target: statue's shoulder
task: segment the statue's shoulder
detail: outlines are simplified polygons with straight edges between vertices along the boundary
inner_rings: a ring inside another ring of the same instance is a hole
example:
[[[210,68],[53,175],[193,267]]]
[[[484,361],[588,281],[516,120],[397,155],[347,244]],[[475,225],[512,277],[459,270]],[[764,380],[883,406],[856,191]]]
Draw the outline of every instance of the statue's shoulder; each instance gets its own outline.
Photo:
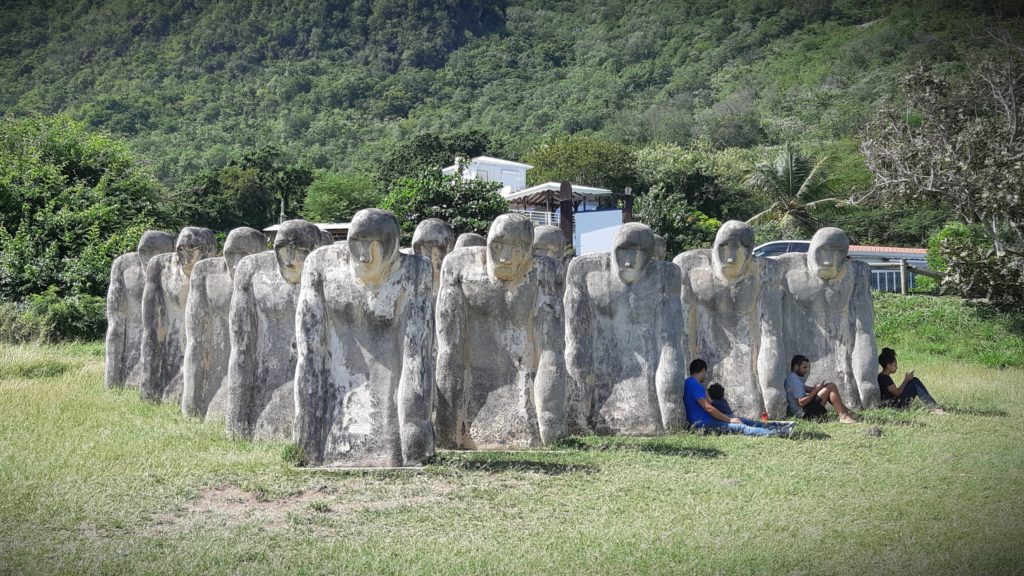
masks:
[[[214,257],[201,260],[193,266],[191,277],[193,281],[201,280],[213,275],[222,274],[227,274],[227,266],[224,257]]]
[[[260,270],[266,269],[269,266],[276,266],[276,256],[273,250],[268,250],[247,256],[241,259],[236,266],[235,273],[235,279],[236,283],[241,279],[247,279],[251,278],[253,274]]]
[[[649,262],[649,265],[656,274],[663,279],[663,281],[679,284],[681,277],[681,271],[679,266],[672,262],[660,260]]]
[[[774,258],[781,275],[785,278],[790,279],[799,279],[807,276],[807,254],[803,253],[787,253]]]
[[[582,255],[572,259],[567,268],[566,273],[567,278],[582,275],[586,275],[595,272],[610,270],[611,254],[602,252]]]
[[[680,253],[672,260],[673,264],[681,268],[687,268],[695,266],[710,265],[711,259],[711,249],[695,249]]]
[[[487,250],[486,246],[469,246],[455,249],[445,257],[442,266],[442,270],[447,270],[451,273],[457,274],[466,269],[475,265],[485,266]]]
[[[539,282],[545,286],[555,286],[559,281],[561,274],[561,263],[557,260],[551,257],[545,256],[534,256],[532,273],[535,274]]]
[[[348,263],[350,253],[346,242],[341,242],[333,244],[320,246],[311,252],[304,263],[304,266],[310,266],[319,269],[329,266]]]
[[[124,270],[136,266],[141,268],[141,259],[138,252],[129,252],[116,257],[111,264],[111,268],[112,274],[123,273]]]

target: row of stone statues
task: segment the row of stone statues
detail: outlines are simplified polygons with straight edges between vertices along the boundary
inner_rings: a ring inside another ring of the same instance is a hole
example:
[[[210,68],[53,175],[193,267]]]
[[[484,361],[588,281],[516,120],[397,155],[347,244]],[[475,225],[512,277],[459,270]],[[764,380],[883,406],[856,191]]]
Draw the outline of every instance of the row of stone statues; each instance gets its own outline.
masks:
[[[418,225],[411,250],[399,250],[400,224],[389,212],[368,208],[353,217],[347,241],[333,244],[314,224],[299,220],[284,222],[268,252],[262,233],[245,227],[231,231],[218,258],[212,231],[185,227],[171,249],[171,236],[156,232],[144,233],[137,251],[114,261],[108,298],[107,386],[137,386],[146,399],[180,403],[184,412],[210,421],[224,419],[228,433],[241,438],[296,441],[311,463],[338,466],[398,466],[418,464],[433,453],[434,445],[464,449],[525,448],[545,444],[569,434],[654,435],[680,427],[686,420],[681,396],[684,365],[697,356],[708,361],[710,378],[725,385],[738,414],[779,417],[785,414],[783,383],[789,356],[798,353],[811,357],[816,377],[836,382],[852,407],[875,404],[873,315],[867,266],[847,259],[848,239],[841,230],[826,227],[814,235],[809,252],[772,259],[752,257],[754,233],[746,223],[731,221],[722,226],[711,249],[688,251],[664,262],[664,246],[646,225],[632,223],[621,226],[611,253],[589,254],[563,262],[564,242],[559,228],[533,225],[524,215],[508,214],[495,219],[486,238],[472,233],[456,237],[448,224],[432,218]]]

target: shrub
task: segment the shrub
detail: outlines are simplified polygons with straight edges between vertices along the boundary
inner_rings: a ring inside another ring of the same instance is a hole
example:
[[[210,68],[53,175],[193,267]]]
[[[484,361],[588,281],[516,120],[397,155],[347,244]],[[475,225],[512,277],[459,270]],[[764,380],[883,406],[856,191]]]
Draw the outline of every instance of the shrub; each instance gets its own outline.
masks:
[[[41,294],[31,295],[23,303],[0,302],[0,341],[16,343],[32,342],[45,343],[74,340],[95,340],[103,338],[106,330],[106,310],[104,298],[86,295],[60,296],[54,286]]]

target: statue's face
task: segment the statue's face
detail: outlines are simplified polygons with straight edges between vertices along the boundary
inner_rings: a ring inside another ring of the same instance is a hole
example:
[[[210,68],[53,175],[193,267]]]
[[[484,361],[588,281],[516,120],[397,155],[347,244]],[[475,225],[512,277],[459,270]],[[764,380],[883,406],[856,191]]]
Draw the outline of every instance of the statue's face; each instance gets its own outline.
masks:
[[[749,265],[752,255],[752,249],[742,244],[738,238],[734,237],[726,239],[715,246],[716,263],[722,276],[730,280],[742,277],[748,272]]]
[[[552,243],[536,243],[533,247],[533,252],[534,256],[544,256],[559,259],[561,259],[562,255],[561,252],[563,251],[560,246]]]
[[[421,243],[414,246],[414,253],[421,256],[427,257],[431,262],[435,274],[439,271],[443,260],[448,252],[447,245],[441,245],[430,243]]]
[[[185,276],[190,276],[195,263],[207,257],[207,248],[200,243],[191,241],[192,237],[188,237],[178,242],[175,250],[178,261],[182,271]]]
[[[809,265],[821,280],[830,281],[840,277],[845,273],[847,266],[847,258],[849,246],[845,233],[837,229],[824,229],[815,234],[808,253]]]
[[[620,231],[616,238],[616,242],[613,250],[614,262],[617,274],[620,280],[627,284],[632,284],[642,277],[645,269],[653,257],[654,240],[651,232],[645,229],[630,229],[624,233]]]
[[[355,274],[366,284],[376,284],[382,279],[389,263],[383,252],[383,245],[380,239],[372,238],[354,238],[350,237],[347,242],[352,256]]]
[[[282,277],[290,284],[296,284],[300,282],[305,259],[316,247],[307,242],[302,241],[298,234],[292,235],[282,230],[275,240],[274,249],[279,271]]]
[[[488,265],[494,278],[504,281],[514,281],[526,275],[532,263],[532,238],[528,241],[503,233],[499,233],[489,240],[487,245],[488,255]]]

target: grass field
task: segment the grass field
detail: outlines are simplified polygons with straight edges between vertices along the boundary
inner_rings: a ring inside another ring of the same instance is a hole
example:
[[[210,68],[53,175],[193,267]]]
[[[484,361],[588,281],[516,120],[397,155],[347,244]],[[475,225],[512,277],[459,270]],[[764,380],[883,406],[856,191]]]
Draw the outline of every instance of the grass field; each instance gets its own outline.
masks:
[[[995,368],[926,351],[909,355],[918,374],[952,413],[865,411],[862,425],[800,424],[794,439],[770,439],[684,434],[654,439],[574,438],[548,450],[513,453],[440,453],[436,462],[417,472],[331,473],[295,469],[286,462],[286,445],[257,445],[226,440],[221,428],[184,419],[173,407],[140,403],[135,393],[107,391],[102,388],[102,345],[81,344],[55,347],[0,347],[0,573],[217,573],[240,574],[436,573],[891,574],[1023,574],[1024,562],[1024,367]],[[900,319],[887,307],[879,328],[880,345]],[[935,331],[951,341],[975,338],[974,332]],[[996,334],[1013,356],[1013,331]],[[874,426],[883,430],[879,438],[865,433]]]

